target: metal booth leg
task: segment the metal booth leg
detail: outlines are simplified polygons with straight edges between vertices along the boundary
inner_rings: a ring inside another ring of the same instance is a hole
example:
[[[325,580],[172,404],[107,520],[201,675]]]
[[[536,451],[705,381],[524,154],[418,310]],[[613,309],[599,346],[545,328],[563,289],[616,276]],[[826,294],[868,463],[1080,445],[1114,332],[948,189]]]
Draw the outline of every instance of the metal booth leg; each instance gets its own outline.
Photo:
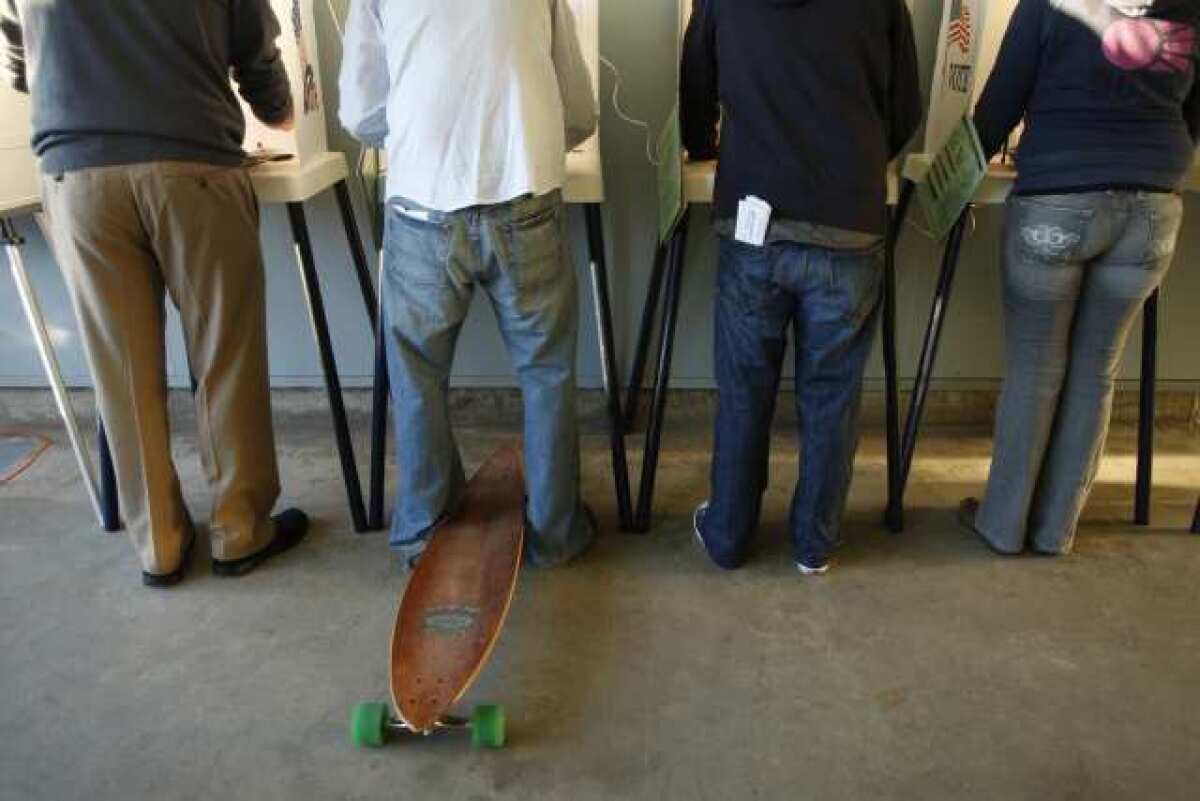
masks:
[[[924,341],[920,362],[910,403],[901,448],[901,459],[892,506],[902,514],[904,496],[910,474],[926,401],[933,375],[949,302],[970,212],[969,208],[962,215],[950,233],[944,256]]]
[[[383,339],[382,305],[377,291],[382,292],[382,245],[379,252],[380,272],[377,283],[373,284],[370,267],[360,233],[347,183],[343,180],[338,182],[334,187],[343,225],[351,252],[356,276],[376,343],[375,365],[372,393],[372,416],[367,531],[378,531],[384,529],[383,494],[386,477],[388,393],[386,363],[384,358]]]
[[[610,290],[606,256],[602,209],[599,204],[588,204],[585,209],[588,238],[594,310],[598,332],[603,381],[606,399],[613,474],[617,498],[620,529],[627,532],[632,526],[632,505],[630,483],[624,434],[625,430],[620,398],[619,377],[616,360]]]
[[[901,460],[899,402],[899,383],[896,335],[897,320],[896,297],[896,250],[916,187],[914,182],[906,180],[902,184],[896,208],[890,217],[886,243],[882,343],[885,378],[886,450],[887,476],[887,507],[885,513],[885,525],[890,531],[898,533],[904,529],[902,493],[899,480]]]
[[[28,275],[21,250],[24,240],[17,232],[14,222],[9,217],[0,217],[0,241],[4,244],[14,282],[57,407],[66,428],[71,445],[94,512],[100,525],[108,532],[119,530],[120,526],[115,507],[115,489],[111,494],[114,504],[109,515],[108,496],[102,492],[93,471],[90,455],[68,395],[61,372],[61,368],[46,326],[41,306]],[[104,462],[101,458],[102,476]]]
[[[646,533],[650,527],[660,447],[663,432],[674,342],[677,325],[691,213],[686,211],[672,237],[667,260],[666,302],[660,330],[660,349],[651,417],[647,431],[634,530],[640,533]]]
[[[384,494],[386,482],[387,433],[390,393],[385,344],[386,324],[383,308],[380,303],[375,331],[375,358],[373,375],[369,507],[369,529],[381,531],[384,527]],[[381,297],[383,290],[382,277],[383,257],[380,250],[379,259],[379,290]]]
[[[635,426],[640,407],[642,387],[654,332],[654,324],[657,317],[671,243],[670,240],[657,246],[644,305],[643,311],[625,403],[625,432],[631,432]]]
[[[298,264],[310,314],[310,321],[318,348],[334,425],[336,440],[354,527],[359,532],[367,531],[367,518],[339,378],[309,232],[302,203],[287,203],[287,208],[294,239]]]
[[[351,253],[356,275],[369,321],[373,330],[377,327],[377,312],[379,303],[372,280],[370,267],[356,220],[355,214],[346,180],[335,183],[334,188],[341,217]]]
[[[1144,527],[1150,524],[1152,496],[1153,466],[1155,443],[1155,426],[1156,404],[1158,318],[1159,293],[1157,289],[1145,303],[1143,318],[1142,361],[1140,387],[1140,402],[1138,436],[1138,453],[1134,523]]]

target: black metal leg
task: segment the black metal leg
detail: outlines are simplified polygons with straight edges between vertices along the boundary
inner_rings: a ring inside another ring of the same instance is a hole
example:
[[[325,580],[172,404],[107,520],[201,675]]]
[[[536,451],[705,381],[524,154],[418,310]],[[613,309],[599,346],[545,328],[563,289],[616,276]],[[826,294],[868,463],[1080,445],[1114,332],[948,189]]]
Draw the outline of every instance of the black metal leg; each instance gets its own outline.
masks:
[[[370,473],[369,528],[374,531],[382,530],[384,526],[384,494],[386,479],[387,436],[389,405],[389,381],[385,345],[385,318],[380,308],[375,339],[375,358],[372,400],[372,433]]]
[[[661,244],[657,247],[646,296],[625,403],[625,417],[624,424],[626,433],[632,431],[635,425],[639,411],[643,383],[654,331],[654,324],[657,317],[670,242]]]
[[[625,430],[621,404],[618,372],[615,351],[614,334],[601,205],[589,203],[585,209],[589,248],[594,308],[597,322],[603,381],[606,398],[613,474],[617,498],[620,529],[627,532],[632,526],[632,505],[630,483],[624,434]]]
[[[354,527],[359,532],[367,531],[367,518],[340,383],[310,237],[302,203],[288,203],[287,207],[292,230],[299,257],[304,289],[309,307],[314,334],[316,338],[332,415],[336,440]]]
[[[926,400],[932,379],[941,337],[969,214],[967,209],[952,229],[946,248],[923,346],[921,358],[912,397],[910,402],[901,449],[901,460],[894,496],[894,506],[902,510],[903,500],[913,460]]]
[[[887,505],[884,524],[893,532],[900,532],[904,528],[902,493],[899,486],[901,456],[900,437],[898,362],[896,338],[896,249],[916,186],[914,182],[905,180],[901,187],[897,205],[890,219],[886,246],[882,343],[885,378],[886,439],[887,461]]]
[[[668,258],[666,289],[667,293],[660,334],[660,349],[655,390],[644,453],[637,510],[634,530],[644,534],[650,529],[653,501],[661,440],[663,432],[674,342],[678,318],[690,217],[690,213],[686,211],[672,237]]]
[[[101,510],[104,532],[115,533],[122,529],[115,471],[110,446],[105,428],[102,421],[98,423],[97,440]]]
[[[356,275],[368,317],[376,338],[376,350],[372,397],[372,439],[369,471],[368,530],[377,531],[384,527],[383,514],[387,446],[388,382],[384,350],[382,310],[372,278],[370,268],[358,225],[347,183],[341,180],[334,187],[345,233],[351,252]]]
[[[353,206],[346,181],[342,180],[335,184],[334,189],[351,253],[356,275],[372,329],[376,328],[378,324],[377,315],[378,301],[372,280],[370,268],[357,224]]]
[[[1200,501],[1198,501],[1197,505],[1191,530],[1192,533],[1196,534],[1200,534]]]
[[[1142,368],[1141,374],[1137,473],[1134,524],[1141,526],[1149,526],[1151,514],[1156,403],[1158,314],[1159,294],[1157,289],[1145,303],[1143,319]]]

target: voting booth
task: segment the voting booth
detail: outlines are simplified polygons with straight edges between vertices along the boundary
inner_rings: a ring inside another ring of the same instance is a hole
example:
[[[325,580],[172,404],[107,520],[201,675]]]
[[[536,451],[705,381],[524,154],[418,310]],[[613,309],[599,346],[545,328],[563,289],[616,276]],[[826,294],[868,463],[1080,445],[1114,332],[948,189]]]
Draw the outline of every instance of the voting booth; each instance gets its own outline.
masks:
[[[378,303],[346,182],[349,173],[344,155],[327,151],[326,105],[322,96],[320,66],[316,45],[312,0],[272,0],[271,4],[283,28],[278,41],[291,85],[295,115],[293,131],[274,131],[253,118],[248,109],[245,148],[257,160],[266,151],[279,160],[251,164],[250,176],[260,202],[285,204],[294,240],[297,265],[308,308],[308,315],[323,370],[354,528],[365,532],[368,524],[311,240],[304,207],[306,201],[327,190],[334,189],[369,321],[374,327]],[[72,410],[40,306],[21,259],[22,242],[12,221],[18,215],[37,214],[40,203],[36,161],[30,149],[30,115],[28,99],[5,86],[0,91],[0,232],[34,340],[72,442],[83,478],[102,526],[110,531],[120,527],[112,465],[102,425],[100,430],[98,472],[93,470],[91,458]]]
[[[923,153],[938,153],[962,118],[971,113],[993,68],[1011,16],[1019,0],[946,0],[943,6],[930,98],[929,109]]]
[[[30,105],[28,97],[17,92],[5,81],[0,88],[0,214],[7,214],[14,211],[34,207],[40,202],[37,165],[31,149]]]
[[[270,4],[282,28],[282,34],[277,42],[291,87],[296,126],[290,131],[277,131],[258,121],[245,101],[240,101],[247,121],[244,149],[251,154],[260,151],[288,154],[302,161],[327,152],[326,106],[320,80],[321,71],[316,42],[314,14],[312,0],[271,0]]]
[[[64,421],[92,507],[101,525],[110,530],[117,528],[115,514],[104,506],[106,497],[116,497],[112,491],[106,492],[97,479],[86,442],[73,412],[39,298],[29,278],[23,259],[23,240],[14,224],[18,217],[35,214],[40,206],[39,169],[31,148],[31,113],[29,97],[17,92],[5,81],[0,86],[0,243],[4,246],[12,277],[44,371],[50,384],[57,408]],[[113,478],[108,474],[109,484],[115,486]]]

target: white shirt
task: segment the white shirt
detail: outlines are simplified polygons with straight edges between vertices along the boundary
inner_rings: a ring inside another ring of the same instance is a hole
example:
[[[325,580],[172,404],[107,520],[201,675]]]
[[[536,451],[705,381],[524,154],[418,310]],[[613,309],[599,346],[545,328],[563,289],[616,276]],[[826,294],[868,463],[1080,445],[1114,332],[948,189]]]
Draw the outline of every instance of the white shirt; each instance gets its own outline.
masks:
[[[471,206],[501,203],[527,194],[540,195],[563,187],[565,176],[565,153],[593,135],[598,113],[591,77],[583,57],[569,0],[353,0],[345,32],[343,63],[339,82],[341,123],[355,138],[373,146],[385,145],[388,157],[388,198],[403,198],[435,211],[451,211]]]

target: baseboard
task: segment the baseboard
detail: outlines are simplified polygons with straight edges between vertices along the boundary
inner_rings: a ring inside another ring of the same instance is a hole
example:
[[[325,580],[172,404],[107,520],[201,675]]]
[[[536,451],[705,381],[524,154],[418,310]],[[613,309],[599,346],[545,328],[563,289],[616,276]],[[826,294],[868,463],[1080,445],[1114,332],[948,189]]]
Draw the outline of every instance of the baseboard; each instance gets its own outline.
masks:
[[[930,391],[925,408],[925,424],[936,426],[987,427],[994,419],[998,388],[935,388]],[[463,425],[519,425],[523,415],[519,391],[512,388],[456,388],[451,390],[451,409],[454,420]],[[59,415],[49,389],[0,389],[0,422],[7,425],[56,425]],[[329,411],[324,392],[316,389],[275,389],[272,394],[273,411],[280,423],[327,423]],[[1156,399],[1158,424],[1200,430],[1200,391],[1190,386],[1179,388],[1169,385],[1159,388]],[[671,425],[710,423],[716,413],[717,395],[713,389],[674,389],[667,394],[667,415]],[[587,431],[602,429],[605,423],[606,404],[604,394],[598,390],[580,390],[578,411]],[[1117,393],[1113,419],[1118,425],[1133,424],[1138,420],[1139,396],[1135,384],[1122,384]],[[882,427],[885,417],[884,395],[880,387],[868,384],[863,401],[863,419],[866,426]],[[371,414],[371,394],[368,390],[352,389],[345,391],[346,409],[355,424]],[[71,403],[86,426],[94,425],[94,399],[91,390],[71,390]],[[785,427],[794,425],[794,393],[781,392],[775,425]],[[192,415],[190,394],[180,389],[169,394],[173,416],[186,418]],[[642,392],[639,409],[642,423],[652,400],[649,390]],[[909,397],[907,392],[901,396],[901,415],[907,412]]]

